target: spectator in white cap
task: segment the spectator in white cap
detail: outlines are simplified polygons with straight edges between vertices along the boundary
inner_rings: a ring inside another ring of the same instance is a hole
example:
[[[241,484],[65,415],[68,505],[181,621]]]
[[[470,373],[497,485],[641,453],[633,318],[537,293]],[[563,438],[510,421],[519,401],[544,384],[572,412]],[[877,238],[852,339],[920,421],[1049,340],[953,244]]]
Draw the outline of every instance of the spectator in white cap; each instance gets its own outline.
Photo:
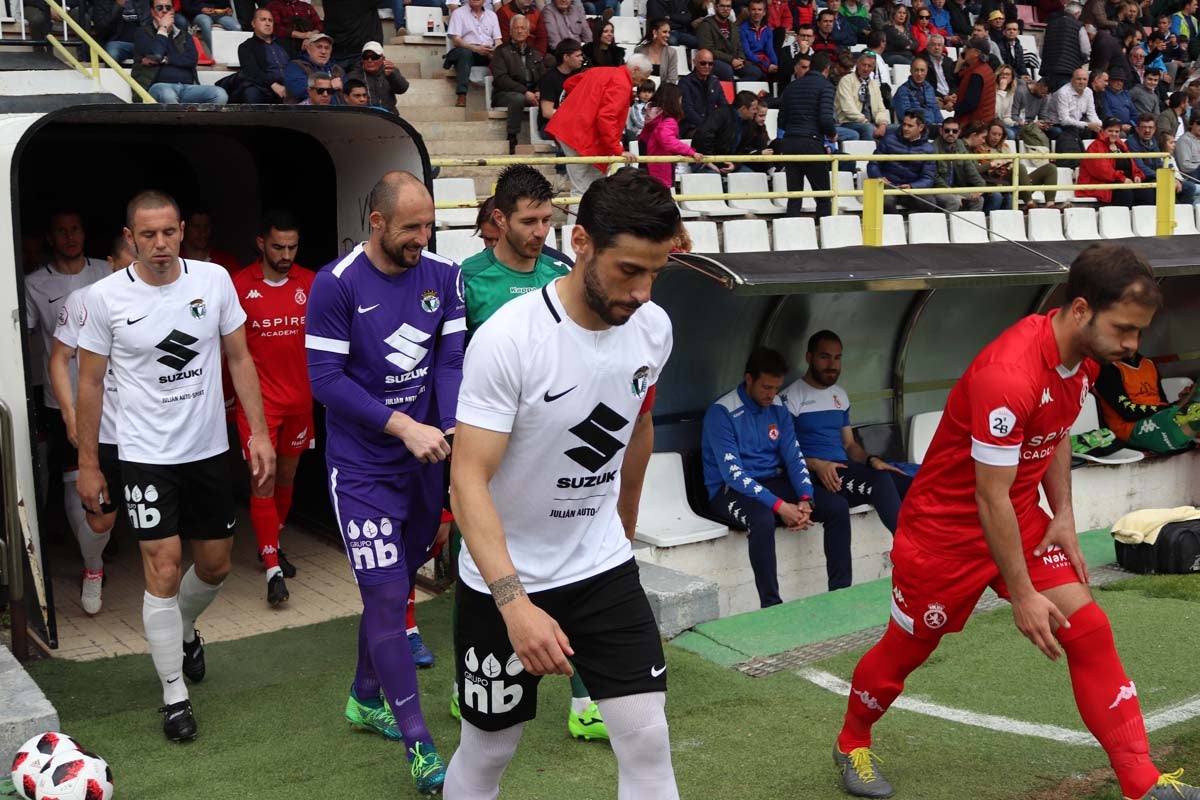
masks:
[[[397,112],[397,96],[405,93],[409,87],[409,83],[393,62],[385,57],[383,45],[375,41],[367,41],[361,50],[361,62],[349,73],[348,78],[358,79],[366,86],[369,99],[367,105],[383,108],[393,113]]]
[[[346,74],[341,66],[331,61],[334,40],[327,34],[317,31],[304,40],[302,56],[290,62],[285,73],[285,85],[289,102],[295,104],[304,100],[308,95],[309,84],[308,77],[315,72],[323,72],[330,75],[333,90],[332,104],[342,104],[342,84]]]

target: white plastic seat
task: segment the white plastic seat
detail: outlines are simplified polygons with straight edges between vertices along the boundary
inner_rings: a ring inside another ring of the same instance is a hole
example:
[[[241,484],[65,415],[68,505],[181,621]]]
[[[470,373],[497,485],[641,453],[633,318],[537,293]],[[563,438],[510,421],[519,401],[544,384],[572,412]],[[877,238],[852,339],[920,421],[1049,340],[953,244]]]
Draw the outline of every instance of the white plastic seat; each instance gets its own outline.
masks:
[[[774,172],[771,178],[771,188],[773,192],[784,192],[789,191],[785,170],[779,169]],[[788,202],[787,198],[777,198],[771,200],[774,205],[782,210],[786,210]]]
[[[928,213],[911,213],[908,220],[909,225],[908,240],[910,244],[935,244],[950,243],[946,215],[939,212],[932,212]]]
[[[693,221],[689,220],[682,222],[692,239],[692,252],[699,253],[720,253],[717,231],[717,223],[708,221]]]
[[[1185,377],[1175,377],[1171,378],[1161,378],[1160,383],[1167,401],[1173,403],[1177,401],[1182,391],[1193,383],[1192,379]]]
[[[1074,190],[1067,190],[1061,190],[1056,193],[1056,202],[1061,203],[1071,203],[1076,205],[1085,204],[1096,204],[1095,198],[1077,196]],[[1076,183],[1076,174],[1074,170],[1062,167],[1057,167],[1057,181],[1058,185],[1066,185]]]
[[[815,220],[809,217],[783,217],[772,221],[774,245],[774,250],[779,251],[813,250],[818,249],[818,241]]]
[[[540,106],[535,105],[527,109],[530,133],[530,140],[532,144],[545,144],[554,145],[553,139],[547,139],[541,136],[538,127],[538,122],[540,111]]]
[[[1133,237],[1134,233],[1131,224],[1131,215],[1129,209],[1119,206],[1103,206],[1098,211],[1098,229],[1099,237],[1103,239],[1116,239]]]
[[[680,195],[719,195],[725,193],[719,174],[712,172],[684,174],[680,183]],[[682,201],[681,207],[690,211],[694,211],[706,216],[745,216],[745,211],[732,208],[723,200],[706,200],[702,201]]]
[[[735,92],[748,91],[752,92],[757,95],[761,92],[765,91],[770,96],[770,84],[765,81],[742,81],[740,80],[735,82]]]
[[[1010,210],[997,210],[990,213],[988,222],[991,241],[1001,241],[1010,240],[1020,242],[1029,241],[1026,231],[1024,214],[1020,211]]]
[[[909,79],[911,71],[911,66],[906,64],[893,64],[891,67],[891,85],[895,87],[901,86]]]
[[[863,242],[861,217],[846,215],[822,217],[819,222],[821,249],[832,249],[844,247],[861,246]]]
[[[748,220],[735,220],[722,223],[724,246],[724,252],[729,253],[760,252],[767,252],[771,250],[770,242],[766,220],[756,219]]]
[[[943,415],[943,411],[934,411],[917,414],[912,417],[910,423],[908,458],[910,462],[920,464],[923,460]]]
[[[613,23],[615,42],[620,45],[636,45],[643,39],[643,22],[640,18],[633,16],[614,16],[608,21]]]
[[[1157,212],[1154,206],[1139,206],[1132,207],[1132,227],[1134,236],[1143,237],[1152,237],[1157,235]]]
[[[691,72],[689,56],[687,48],[682,45],[671,46],[675,52],[677,59],[677,64],[678,76],[681,77]]]
[[[903,215],[898,214],[884,214],[882,222],[882,246],[886,246],[904,245],[908,243],[905,228]]]
[[[862,211],[863,207],[860,196],[844,196],[839,193],[838,200],[838,207],[839,211],[846,211],[856,213]],[[840,170],[836,172],[839,192],[844,191],[853,191],[859,188],[855,185],[854,174]]]
[[[558,248],[573,261],[577,258],[572,245],[572,237],[574,224],[564,224],[561,229],[561,234],[562,246]]]
[[[774,140],[778,134],[778,123],[779,109],[768,109],[765,123],[765,127],[769,140]]]
[[[405,10],[405,23],[410,35],[428,36],[442,38],[446,37],[446,30],[441,9],[437,7],[425,7],[410,5]]]
[[[660,452],[651,455],[646,471],[638,513],[635,538],[652,546],[669,547],[721,538],[729,533],[728,526],[697,516],[688,505],[681,455],[674,452]]]
[[[434,178],[433,184],[435,202],[476,201],[476,197],[474,180],[470,178]],[[456,208],[452,209],[437,209],[434,214],[439,227],[473,227],[478,213],[476,208]]]
[[[1070,428],[1070,435],[1074,436],[1096,430],[1102,427],[1094,399],[1089,396],[1081,409],[1080,413]],[[1123,448],[1114,452],[1100,456],[1095,456],[1084,454],[1075,454],[1075,457],[1099,464],[1114,465],[1133,463],[1144,459],[1145,453],[1127,448]]]
[[[1200,232],[1197,230],[1195,210],[1193,206],[1189,204],[1176,204],[1175,210],[1176,224],[1172,235],[1195,235]]]
[[[545,245],[558,250],[556,229],[552,224],[548,230],[546,239],[544,243]]]
[[[440,230],[436,234],[436,254],[460,264],[466,259],[483,251],[485,246],[482,238],[476,235],[474,229],[464,228]]]
[[[752,193],[765,192],[769,191],[767,174],[758,172],[744,172],[727,174],[728,188],[729,194]],[[730,207],[754,214],[761,215],[776,215],[784,212],[773,203],[771,198],[759,198],[755,199],[731,199],[728,203]]]
[[[1036,208],[1028,211],[1028,233],[1029,241],[1064,241],[1062,221],[1062,215],[1059,209]]]
[[[1097,226],[1097,219],[1096,208],[1080,208],[1076,207],[1063,210],[1063,224],[1067,240],[1095,240],[1101,238]]]
[[[957,212],[949,215],[949,233],[951,243],[985,243],[989,241],[986,215],[983,211]]]
[[[254,33],[247,31],[227,31],[215,25],[212,30],[212,58],[218,65],[239,66],[238,49],[241,43],[252,37]]]
[[[875,153],[875,144],[874,140],[850,140],[842,143],[842,148],[845,154],[850,155],[870,155]],[[855,167],[856,172],[865,172],[868,162],[855,160]]]

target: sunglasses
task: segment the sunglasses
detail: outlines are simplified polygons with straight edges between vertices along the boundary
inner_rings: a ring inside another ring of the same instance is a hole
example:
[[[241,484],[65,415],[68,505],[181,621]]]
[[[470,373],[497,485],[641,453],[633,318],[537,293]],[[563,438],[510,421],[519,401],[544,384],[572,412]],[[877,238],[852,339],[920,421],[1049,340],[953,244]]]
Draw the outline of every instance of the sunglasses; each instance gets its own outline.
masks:
[[[929,20],[931,19],[931,15],[919,15],[917,20]]]
[[[713,61],[695,61],[693,66],[713,66]]]
[[[333,89],[329,87],[315,87],[313,90],[319,95],[328,95],[332,93]]]
[[[371,61],[382,60],[383,56],[379,54],[371,53],[365,53],[362,55],[362,59]]]
[[[155,5],[153,8],[154,11],[164,12],[167,11],[174,11],[173,5],[165,4],[161,5]]]
[[[960,132],[958,128],[949,128],[943,127],[942,129],[943,133],[948,134],[956,135]]]

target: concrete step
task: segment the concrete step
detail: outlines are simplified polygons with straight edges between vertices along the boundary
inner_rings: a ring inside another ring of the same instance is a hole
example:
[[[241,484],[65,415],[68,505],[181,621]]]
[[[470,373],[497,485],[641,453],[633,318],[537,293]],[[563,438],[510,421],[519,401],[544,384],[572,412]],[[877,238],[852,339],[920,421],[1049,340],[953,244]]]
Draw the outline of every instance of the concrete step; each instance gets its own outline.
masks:
[[[409,80],[409,89],[401,98],[405,104],[410,106],[423,105],[430,107],[441,105],[453,106],[455,99],[455,85],[452,81],[441,78],[417,78]],[[482,97],[482,89],[478,88],[479,93]]]
[[[426,141],[446,141],[451,140],[463,143],[460,152],[472,152],[472,143],[483,141],[505,139],[505,123],[501,120],[468,121],[464,122],[440,121],[430,121],[411,119],[409,121],[419,130]]]
[[[493,156],[508,156],[507,138],[478,140],[465,143],[460,140],[442,140],[431,138],[425,138],[425,144],[431,158],[443,157],[464,158],[471,158]]]
[[[719,591],[717,583],[710,579],[698,577],[644,562],[638,562],[641,583],[653,612],[662,636],[669,639],[697,625],[719,618]]]
[[[25,741],[40,733],[60,730],[60,721],[56,710],[6,646],[0,644],[0,764],[11,764],[16,751]]]
[[[435,71],[443,70],[443,60],[445,52],[445,45],[436,43],[424,44],[390,44],[384,43],[385,57],[396,63],[415,63],[421,65],[421,76],[432,77]]]
[[[481,197],[486,197],[492,194],[494,184],[502,168],[497,166],[485,166],[481,167],[443,167],[439,177],[468,177],[474,180],[476,194]],[[549,179],[551,184],[557,186],[558,177],[551,166],[536,166],[535,168]]]
[[[465,108],[455,107],[453,103],[431,107],[423,101],[414,102],[406,99],[406,95],[402,95],[397,98],[398,114],[416,126],[428,122],[452,122],[485,121],[489,118],[484,114]]]

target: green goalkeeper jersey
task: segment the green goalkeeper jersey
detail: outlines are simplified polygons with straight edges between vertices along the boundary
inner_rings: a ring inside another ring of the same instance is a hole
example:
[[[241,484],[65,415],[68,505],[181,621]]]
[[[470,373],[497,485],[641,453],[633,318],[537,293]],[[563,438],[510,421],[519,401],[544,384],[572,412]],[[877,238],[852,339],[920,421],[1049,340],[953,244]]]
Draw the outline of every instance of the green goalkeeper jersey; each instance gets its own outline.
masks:
[[[567,264],[543,254],[539,255],[533,271],[527,273],[514,270],[495,259],[494,249],[487,249],[463,261],[461,267],[464,283],[468,330],[473,332],[503,305],[513,299],[529,292],[536,291],[556,278],[567,275],[571,269]]]

